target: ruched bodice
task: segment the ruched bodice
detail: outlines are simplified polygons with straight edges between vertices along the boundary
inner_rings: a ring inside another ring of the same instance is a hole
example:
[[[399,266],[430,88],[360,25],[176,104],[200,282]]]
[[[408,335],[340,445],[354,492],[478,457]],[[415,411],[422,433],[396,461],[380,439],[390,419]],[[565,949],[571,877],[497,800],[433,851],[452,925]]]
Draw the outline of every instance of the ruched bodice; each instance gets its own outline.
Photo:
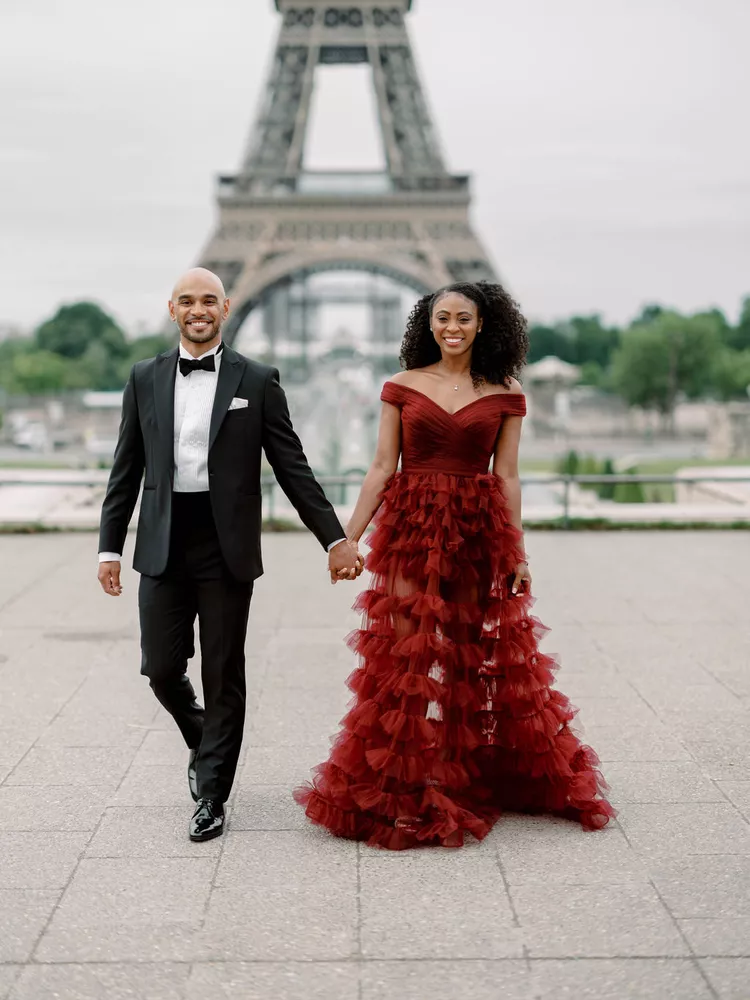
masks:
[[[526,412],[525,396],[519,393],[496,393],[483,396],[451,414],[421,391],[388,380],[383,387],[381,399],[400,408],[402,421],[402,471],[406,473],[429,472],[441,472],[467,476],[473,476],[487,472],[504,418],[511,415],[524,416]]]

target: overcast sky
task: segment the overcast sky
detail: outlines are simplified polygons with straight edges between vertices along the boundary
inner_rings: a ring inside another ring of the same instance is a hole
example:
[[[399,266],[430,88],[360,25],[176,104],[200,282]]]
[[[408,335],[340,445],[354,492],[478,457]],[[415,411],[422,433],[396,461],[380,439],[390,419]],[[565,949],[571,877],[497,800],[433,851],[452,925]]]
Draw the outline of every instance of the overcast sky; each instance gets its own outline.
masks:
[[[717,305],[736,315],[742,295],[750,293],[750,132],[748,128],[750,7],[748,0],[416,0],[409,24],[422,75],[450,169],[474,174],[474,221],[503,279],[532,317],[547,320],[596,310],[617,322],[630,318],[645,302],[656,301],[688,310]],[[0,0],[0,288],[0,320],[32,325],[64,302],[86,297],[100,301],[131,329],[158,327],[174,276],[195,260],[214,223],[213,177],[238,168],[271,54],[278,22],[272,0]],[[359,99],[361,77],[330,69],[323,80],[310,145],[310,162],[318,166],[367,165],[375,154]]]

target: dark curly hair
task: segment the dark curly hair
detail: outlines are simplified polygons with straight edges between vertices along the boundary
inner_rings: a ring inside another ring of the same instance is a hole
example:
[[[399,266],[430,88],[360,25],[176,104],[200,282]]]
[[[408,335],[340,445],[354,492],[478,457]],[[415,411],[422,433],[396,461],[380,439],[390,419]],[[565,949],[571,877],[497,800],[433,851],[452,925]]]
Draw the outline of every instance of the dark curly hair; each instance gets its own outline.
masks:
[[[440,348],[431,331],[431,316],[436,303],[447,294],[457,293],[477,304],[482,327],[473,344],[471,374],[475,387],[484,382],[507,385],[511,378],[519,378],[528,350],[527,322],[521,313],[519,306],[499,284],[481,281],[476,283],[455,283],[423,297],[416,304],[409,318],[401,347],[400,360],[402,367],[407,370],[425,367],[441,360]]]

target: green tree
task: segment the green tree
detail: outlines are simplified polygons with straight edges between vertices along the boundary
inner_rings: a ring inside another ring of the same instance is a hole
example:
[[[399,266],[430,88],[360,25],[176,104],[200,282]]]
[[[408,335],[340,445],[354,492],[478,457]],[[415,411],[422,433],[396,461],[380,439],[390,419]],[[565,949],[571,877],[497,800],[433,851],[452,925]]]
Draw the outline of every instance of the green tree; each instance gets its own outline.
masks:
[[[53,352],[41,350],[32,350],[15,353],[3,367],[2,380],[3,387],[10,393],[34,395],[61,391],[65,386],[68,364],[64,358]]]
[[[685,317],[673,312],[663,312],[648,323],[638,323],[623,335],[622,344],[613,357],[611,377],[614,390],[629,404],[658,411],[662,416],[666,426],[671,426],[674,409],[679,395],[683,394],[690,398],[697,398],[710,392],[712,385],[711,375],[717,354],[721,348],[721,334],[716,318],[711,315]]]
[[[657,304],[651,303],[643,307],[640,314],[633,320],[631,326],[649,325],[666,311],[663,307]]]
[[[615,484],[611,483],[602,483],[597,490],[600,499],[605,500],[610,500],[614,499],[615,493]],[[608,476],[613,476],[616,472],[613,460],[610,458],[606,458],[603,463],[601,469],[602,474]]]
[[[561,457],[558,461],[556,466],[558,473],[565,475],[574,475],[579,474],[581,461],[577,451],[571,449],[567,454]]]
[[[37,344],[41,349],[53,352],[71,359],[82,358],[92,343],[101,343],[113,359],[122,359],[128,354],[128,346],[124,333],[111,316],[94,303],[80,302],[60,307],[55,315],[37,328],[35,335]]]
[[[177,342],[175,337],[164,334],[149,334],[137,338],[129,343],[128,364],[132,365],[141,360],[148,359],[175,347]]]
[[[739,320],[735,327],[730,326],[727,333],[726,342],[729,347],[742,351],[750,349],[750,296],[746,296],[743,300]]]
[[[556,326],[549,326],[538,324],[532,324],[529,329],[529,343],[528,364],[534,363],[545,357],[553,355],[569,362],[574,362],[574,346],[569,336]]]
[[[588,316],[579,316],[573,317],[559,327],[573,345],[573,362],[582,366],[590,362],[596,362],[603,370],[608,367],[613,353],[620,341],[620,333],[618,329],[605,327],[599,314]]]
[[[715,360],[712,376],[712,380],[717,397],[724,401],[735,399],[747,399],[747,391],[750,386],[750,348],[740,351],[725,347],[718,354]]]
[[[117,388],[124,386],[127,381],[132,366],[139,361],[154,357],[159,354],[169,350],[175,346],[176,342],[175,337],[164,334],[149,334],[137,338],[128,344],[129,349],[128,356],[117,365]]]
[[[581,366],[580,384],[601,388],[606,388],[607,380],[607,373],[600,363],[594,360],[587,360]]]

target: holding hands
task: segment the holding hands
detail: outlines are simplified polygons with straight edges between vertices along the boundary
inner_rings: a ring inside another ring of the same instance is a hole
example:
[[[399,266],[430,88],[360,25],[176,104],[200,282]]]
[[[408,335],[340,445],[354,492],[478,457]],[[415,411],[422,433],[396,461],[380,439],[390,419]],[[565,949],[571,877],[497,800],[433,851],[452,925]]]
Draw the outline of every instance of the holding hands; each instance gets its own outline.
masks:
[[[356,543],[344,540],[332,548],[329,553],[328,566],[332,584],[336,584],[340,580],[356,580],[364,570],[364,560],[359,551]]]

